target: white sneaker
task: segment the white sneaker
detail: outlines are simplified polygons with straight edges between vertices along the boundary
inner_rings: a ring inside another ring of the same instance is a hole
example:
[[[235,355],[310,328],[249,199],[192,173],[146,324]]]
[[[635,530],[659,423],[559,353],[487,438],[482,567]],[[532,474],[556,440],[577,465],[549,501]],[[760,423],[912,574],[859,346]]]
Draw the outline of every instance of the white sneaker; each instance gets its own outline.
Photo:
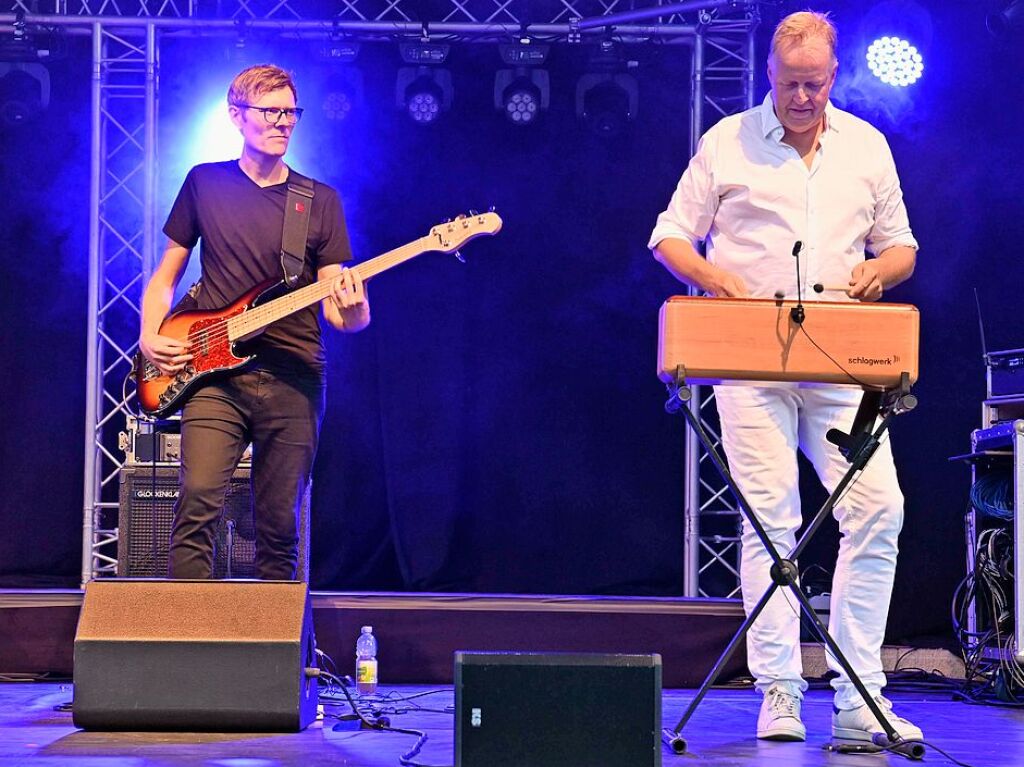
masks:
[[[806,737],[806,729],[800,718],[801,699],[779,684],[771,687],[765,692],[757,723],[757,738],[766,740],[789,741],[804,741]]]
[[[884,729],[866,704],[852,709],[833,709],[832,732],[833,737],[839,739],[871,742],[873,734],[884,733]],[[893,703],[879,694],[874,699],[885,717],[903,740],[923,740],[922,730],[904,718],[900,717],[893,712]]]

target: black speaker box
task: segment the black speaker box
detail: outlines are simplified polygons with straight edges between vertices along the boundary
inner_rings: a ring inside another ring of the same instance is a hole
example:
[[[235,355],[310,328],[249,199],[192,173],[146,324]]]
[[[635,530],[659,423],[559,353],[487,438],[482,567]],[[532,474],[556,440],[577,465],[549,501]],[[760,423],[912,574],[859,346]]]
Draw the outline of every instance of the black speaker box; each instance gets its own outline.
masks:
[[[455,653],[456,767],[661,767],[661,657],[655,655],[501,653]]]
[[[144,578],[162,578],[167,576],[168,549],[173,519],[173,507],[178,495],[178,467],[174,465],[129,464],[122,468],[120,474],[117,575],[121,577]],[[255,578],[255,531],[249,466],[240,466],[233,475],[225,499],[223,512],[214,532],[213,578]],[[299,527],[299,554],[296,578],[309,582],[309,514],[310,486],[308,486],[300,508]]]
[[[149,730],[284,732],[300,731],[316,718],[318,698],[311,607],[307,584],[287,581],[171,581],[93,580],[87,584],[74,644],[73,724],[84,729],[132,731]]]

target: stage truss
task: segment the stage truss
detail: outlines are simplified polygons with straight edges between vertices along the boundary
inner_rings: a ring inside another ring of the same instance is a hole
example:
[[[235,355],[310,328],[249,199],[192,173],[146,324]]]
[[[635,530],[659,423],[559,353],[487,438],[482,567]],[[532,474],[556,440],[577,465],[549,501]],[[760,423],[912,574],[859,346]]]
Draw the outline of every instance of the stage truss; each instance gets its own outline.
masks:
[[[89,310],[81,583],[116,574],[118,487],[123,458],[116,446],[127,417],[133,415],[134,392],[124,385],[137,344],[142,291],[158,257],[156,210],[157,151],[156,140],[160,40],[168,33],[242,34],[248,29],[289,37],[382,41],[440,40],[461,43],[509,42],[528,38],[556,45],[577,45],[610,38],[624,45],[677,44],[688,46],[692,60],[690,115],[692,152],[700,135],[721,117],[753,106],[754,36],[760,19],[758,3],[735,0],[708,0],[682,3],[663,0],[316,0],[10,0],[9,13],[0,14],[0,34],[20,26],[29,34],[45,28],[90,36],[92,73]],[[738,593],[738,514],[734,503],[697,440],[687,435],[685,486],[684,596],[735,597]],[[711,389],[697,390],[690,404],[709,430],[718,435]]]

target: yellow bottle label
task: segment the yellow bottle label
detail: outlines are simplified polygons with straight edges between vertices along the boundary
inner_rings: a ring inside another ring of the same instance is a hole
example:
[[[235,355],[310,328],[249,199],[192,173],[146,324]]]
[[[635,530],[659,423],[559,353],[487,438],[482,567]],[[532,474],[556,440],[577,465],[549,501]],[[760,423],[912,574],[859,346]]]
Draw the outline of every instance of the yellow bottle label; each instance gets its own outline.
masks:
[[[373,684],[377,682],[378,666],[377,660],[373,659],[361,659],[357,661],[357,682],[361,684]]]

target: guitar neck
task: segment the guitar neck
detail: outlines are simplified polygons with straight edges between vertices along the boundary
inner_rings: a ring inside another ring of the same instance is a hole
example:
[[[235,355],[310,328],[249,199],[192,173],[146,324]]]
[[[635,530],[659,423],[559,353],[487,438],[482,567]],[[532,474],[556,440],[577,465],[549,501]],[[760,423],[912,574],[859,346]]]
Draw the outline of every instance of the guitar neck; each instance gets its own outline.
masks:
[[[333,280],[322,280],[293,291],[281,297],[231,318],[227,322],[229,338],[233,341],[255,333],[274,322],[319,302],[328,297],[332,291]],[[428,235],[350,268],[363,281],[426,252],[434,250],[434,240]]]

